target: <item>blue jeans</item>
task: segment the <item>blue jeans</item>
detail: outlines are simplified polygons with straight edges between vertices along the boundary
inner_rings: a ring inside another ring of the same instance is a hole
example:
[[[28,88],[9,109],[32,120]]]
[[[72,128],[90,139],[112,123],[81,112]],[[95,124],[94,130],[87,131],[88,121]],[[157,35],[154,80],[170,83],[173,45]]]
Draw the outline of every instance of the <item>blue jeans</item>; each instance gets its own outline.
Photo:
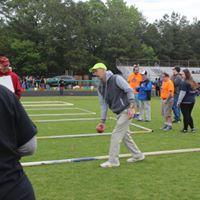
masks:
[[[177,107],[178,97],[178,95],[175,95],[174,98],[174,103],[172,108],[174,115],[174,120],[179,121],[180,119],[180,109],[181,108]]]

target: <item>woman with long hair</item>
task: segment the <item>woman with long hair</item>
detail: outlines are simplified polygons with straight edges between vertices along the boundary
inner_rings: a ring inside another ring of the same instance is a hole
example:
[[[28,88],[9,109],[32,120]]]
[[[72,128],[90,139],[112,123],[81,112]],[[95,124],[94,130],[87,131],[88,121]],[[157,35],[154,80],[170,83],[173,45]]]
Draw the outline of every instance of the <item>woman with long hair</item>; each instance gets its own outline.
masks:
[[[182,72],[182,76],[183,80],[181,85],[180,88],[180,92],[177,104],[177,106],[180,106],[182,114],[183,114],[183,124],[184,126],[181,132],[186,133],[188,132],[188,126],[190,126],[192,134],[193,133],[195,133],[195,131],[193,119],[191,115],[195,102],[195,97],[197,93],[197,90],[199,86],[193,79],[189,70],[188,69],[184,69]]]

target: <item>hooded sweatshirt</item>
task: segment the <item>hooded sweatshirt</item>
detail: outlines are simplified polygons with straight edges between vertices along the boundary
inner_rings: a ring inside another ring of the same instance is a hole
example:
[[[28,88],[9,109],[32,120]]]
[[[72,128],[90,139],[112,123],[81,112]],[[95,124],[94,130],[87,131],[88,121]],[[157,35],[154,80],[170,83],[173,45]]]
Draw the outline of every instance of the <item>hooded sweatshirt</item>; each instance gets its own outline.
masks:
[[[118,75],[114,75],[111,71],[107,71],[106,74],[106,82],[101,81],[99,86],[98,89],[98,94],[101,107],[101,118],[102,120],[106,120],[108,107],[109,108],[113,111],[112,112],[116,114],[120,114],[123,110],[127,109],[130,105],[130,103],[134,104],[135,102],[135,97],[132,89],[125,79],[122,76]]]

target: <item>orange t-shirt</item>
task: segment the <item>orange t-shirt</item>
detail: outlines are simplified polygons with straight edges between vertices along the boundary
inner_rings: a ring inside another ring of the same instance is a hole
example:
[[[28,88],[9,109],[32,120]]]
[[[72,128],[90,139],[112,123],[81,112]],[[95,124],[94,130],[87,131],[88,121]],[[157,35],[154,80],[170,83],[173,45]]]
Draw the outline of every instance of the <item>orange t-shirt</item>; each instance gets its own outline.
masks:
[[[169,95],[170,91],[173,98],[174,94],[174,85],[172,81],[170,80],[167,81],[163,81],[161,88],[161,95],[160,95],[162,99],[167,99]]]
[[[136,87],[139,85],[142,80],[142,76],[139,72],[138,74],[133,73],[128,77],[128,81],[135,94],[139,93],[136,91]]]

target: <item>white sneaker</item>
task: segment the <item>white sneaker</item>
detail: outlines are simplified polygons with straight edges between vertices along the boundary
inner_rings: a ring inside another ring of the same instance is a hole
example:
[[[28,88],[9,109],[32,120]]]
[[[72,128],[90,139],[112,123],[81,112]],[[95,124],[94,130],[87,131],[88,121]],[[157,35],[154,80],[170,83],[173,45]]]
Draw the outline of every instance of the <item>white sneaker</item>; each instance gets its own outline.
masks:
[[[109,161],[107,161],[105,162],[101,164],[100,163],[100,167],[105,168],[117,167],[121,166],[120,165],[119,161],[118,163],[112,163]]]
[[[127,160],[128,163],[132,163],[144,160],[145,158],[144,154],[143,154],[139,157],[132,157],[128,159]]]

